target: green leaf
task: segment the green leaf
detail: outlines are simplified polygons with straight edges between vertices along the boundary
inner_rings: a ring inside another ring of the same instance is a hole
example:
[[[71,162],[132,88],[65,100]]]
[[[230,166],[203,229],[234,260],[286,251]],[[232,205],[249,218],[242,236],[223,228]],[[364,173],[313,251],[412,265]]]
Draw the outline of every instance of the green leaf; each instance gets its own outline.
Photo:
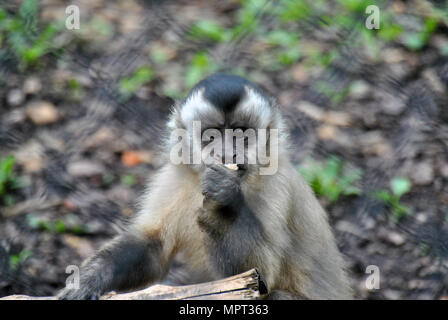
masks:
[[[69,230],[72,232],[76,234],[88,234],[89,232],[88,228],[83,226],[74,226]]]
[[[375,199],[380,200],[386,203],[389,203],[391,200],[393,196],[386,190],[381,190],[379,191],[374,191],[372,194],[372,195]]]
[[[6,20],[7,16],[6,11],[2,8],[0,6],[0,22],[2,22]]]
[[[343,165],[340,159],[334,156],[330,156],[324,164],[315,163],[299,168],[299,171],[304,179],[305,179],[314,191],[316,195],[325,197],[332,203],[336,202],[340,197],[341,195],[348,196],[361,194],[361,190],[357,187],[350,185],[355,181],[361,178],[362,170],[355,170],[348,173],[343,172]]]
[[[26,217],[27,222],[30,227],[34,229],[36,229],[40,227],[40,219],[34,215],[32,214],[28,214]]]
[[[410,212],[411,212],[409,208],[401,204],[397,204],[394,208],[394,210],[401,216],[399,217],[410,214]]]
[[[137,181],[136,177],[130,174],[125,174],[120,177],[121,182],[126,185],[131,186],[135,185],[137,182]]]
[[[405,34],[404,39],[404,44],[410,49],[415,51],[420,50],[425,44],[424,34],[420,33],[412,32],[414,33],[409,33]]]
[[[212,40],[218,42],[220,42],[224,40],[225,31],[223,27],[216,23],[212,21],[206,20],[202,20],[193,25],[190,31],[190,35],[197,38],[203,38]]]
[[[75,78],[71,78],[68,82],[69,86],[72,90],[76,90],[80,89],[80,85],[77,79]]]
[[[398,203],[394,203],[391,207],[392,211],[392,219],[396,222],[398,222],[403,217],[411,214],[411,210],[407,207],[397,202]]]
[[[289,46],[296,45],[299,37],[297,33],[292,32],[284,30],[279,29],[269,32],[266,36],[267,42],[273,45],[285,46]]]
[[[14,157],[10,155],[4,158],[0,159],[0,195],[3,195],[6,189],[6,184],[11,181],[12,177],[12,172],[15,161]]]
[[[340,4],[346,9],[353,12],[364,12],[364,11],[367,6],[365,2],[366,1],[354,0],[338,0],[339,5]]]
[[[410,191],[411,187],[411,183],[408,179],[399,177],[397,177],[392,179],[390,184],[393,194],[397,196],[397,197],[401,197],[404,194]]]
[[[19,16],[25,28],[25,33],[36,32],[37,30],[37,24],[39,13],[38,5],[37,1],[33,0],[24,0],[19,10]]]
[[[302,0],[285,0],[281,2],[281,6],[278,12],[280,19],[286,22],[289,21],[299,21],[305,19],[311,15],[313,11],[313,7],[306,1]]]
[[[305,167],[301,167],[298,169],[304,180],[308,182],[310,184],[314,178],[314,174],[313,173],[312,168]]]
[[[210,63],[208,55],[204,52],[200,52],[193,57],[192,62],[192,66],[196,68],[206,68]]]
[[[234,39],[239,37],[243,35],[251,33],[256,30],[259,20],[259,15],[262,10],[268,10],[270,6],[270,2],[266,0],[242,0],[242,9],[238,10],[237,17],[238,24],[230,30],[229,36],[225,36],[230,39]]]
[[[144,66],[137,69],[132,76],[121,79],[119,84],[119,88],[120,92],[124,98],[128,98],[145,84],[153,80],[155,76],[155,73],[151,67],[147,66]]]
[[[438,19],[437,19],[433,17],[429,17],[425,19],[425,23],[424,32],[428,37],[437,29],[438,23]]]
[[[327,185],[326,192],[325,192],[329,201],[332,203],[336,202],[338,199],[342,191],[336,183],[332,183],[334,184]]]
[[[390,24],[384,25],[383,23],[384,26],[378,30],[378,33],[379,37],[387,41],[391,41],[397,39],[398,36],[403,33],[403,29],[400,25],[396,24]]]
[[[278,61],[282,64],[285,65],[290,65],[294,63],[300,59],[301,55],[300,50],[299,52],[298,48],[290,48],[290,49],[283,51],[277,56]]]
[[[213,72],[218,67],[214,64],[213,64],[206,52],[197,52],[193,57],[187,69],[184,80],[186,88],[190,88],[209,73]]]
[[[325,176],[326,176],[331,179],[332,179],[336,178],[339,174],[342,168],[340,159],[334,156],[331,156],[327,161],[325,169]]]
[[[353,186],[348,186],[350,187],[345,188],[343,194],[348,196],[353,195],[360,195],[362,193],[361,189],[358,188]]]
[[[67,228],[64,222],[60,220],[57,220],[55,224],[55,228],[58,233],[64,233],[66,232]]]
[[[30,17],[31,16],[35,18],[37,18],[38,12],[38,6],[37,1],[33,0],[24,0],[20,8],[19,9],[19,15],[22,19],[26,19]]]
[[[324,189],[322,185],[321,180],[317,179],[314,179],[311,184],[312,189],[314,190],[317,195],[324,195]]]
[[[339,179],[340,184],[345,187],[346,186],[350,186],[352,183],[361,178],[362,172],[361,170],[354,170],[354,171],[349,173],[345,175]]]
[[[337,201],[341,195],[348,196],[361,194],[361,190],[358,188],[350,185],[361,177],[361,170],[355,170],[347,174],[343,173],[343,166],[341,160],[334,156],[330,156],[325,163],[326,164],[315,163],[302,167],[298,169],[302,176],[312,188],[316,195],[325,197],[332,203]]]
[[[10,256],[9,263],[10,269],[14,271],[15,270],[16,270],[21,263],[22,263],[32,255],[31,251],[27,249],[23,249],[20,253],[16,254]]]
[[[39,46],[35,46],[25,51],[23,55],[24,60],[29,64],[32,64],[38,60],[41,56],[45,54],[45,50],[43,47]]]
[[[152,47],[151,50],[150,55],[155,64],[162,64],[166,62],[167,60],[167,56],[164,50],[160,48],[155,46],[156,47]]]
[[[43,229],[43,230],[52,232],[54,231],[54,227],[52,223],[48,221],[40,220],[38,220],[38,224],[39,228]]]

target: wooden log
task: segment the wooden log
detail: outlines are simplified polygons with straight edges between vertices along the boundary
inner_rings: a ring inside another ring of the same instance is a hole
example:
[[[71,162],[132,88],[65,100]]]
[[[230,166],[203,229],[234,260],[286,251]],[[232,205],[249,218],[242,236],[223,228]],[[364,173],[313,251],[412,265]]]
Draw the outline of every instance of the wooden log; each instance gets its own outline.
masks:
[[[102,300],[192,300],[228,300],[232,299],[239,300],[249,300],[262,298],[267,292],[267,287],[258,271],[254,268],[249,271],[230,277],[215,281],[191,285],[181,286],[154,285],[144,289],[132,292],[124,293],[109,293],[99,298]],[[55,300],[57,297],[35,297],[23,295],[13,295],[0,298],[0,300]]]

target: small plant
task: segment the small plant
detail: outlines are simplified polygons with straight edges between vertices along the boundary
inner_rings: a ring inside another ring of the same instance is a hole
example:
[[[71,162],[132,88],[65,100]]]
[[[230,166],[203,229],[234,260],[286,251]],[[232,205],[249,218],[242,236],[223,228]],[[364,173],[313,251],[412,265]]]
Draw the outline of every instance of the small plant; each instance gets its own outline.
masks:
[[[283,0],[277,9],[277,13],[280,19],[285,22],[292,21],[294,22],[299,21],[306,19],[312,15],[314,7],[309,3],[311,1],[295,0]]]
[[[226,42],[237,39],[242,36],[252,33],[257,30],[259,20],[259,16],[262,11],[267,11],[270,7],[270,0],[241,0],[241,8],[237,11],[236,18],[236,24],[231,28],[225,28],[216,22],[208,20],[201,20],[195,23],[191,28],[189,32],[189,36],[195,38],[214,41],[215,42]]]
[[[167,56],[167,54],[164,49],[158,46],[153,46],[151,49],[150,56],[152,60],[155,65],[162,65],[166,63],[169,59]]]
[[[393,15],[387,12],[385,14],[384,12],[382,19],[383,23],[378,31],[378,36],[385,41],[393,41],[397,39],[403,32],[404,28],[393,20]]]
[[[365,11],[366,5],[363,1],[355,0],[338,0],[337,2],[344,8],[352,12],[356,12],[355,13],[359,12],[363,13]]]
[[[277,69],[281,69],[294,63],[300,59],[301,55],[299,48],[299,33],[285,30],[281,29],[277,29],[272,31],[267,34],[265,40],[269,45],[273,47],[272,51],[270,50],[260,57],[268,63],[267,68],[273,70]]]
[[[353,185],[355,181],[361,178],[361,170],[355,170],[347,173],[340,159],[332,155],[326,162],[325,164],[317,163],[313,163],[308,166],[299,168],[299,171],[317,195],[321,197],[325,197],[330,203],[334,203],[342,196],[360,195],[361,190]]]
[[[127,100],[139,89],[144,85],[154,79],[155,73],[151,67],[147,66],[142,66],[135,71],[134,74],[129,77],[124,78],[120,80],[119,86],[119,90],[123,100]]]
[[[28,214],[26,217],[28,225],[33,229],[40,230],[56,234],[72,233],[75,234],[88,234],[89,232],[88,228],[80,224],[75,221],[70,221],[70,217],[67,217],[62,220],[61,219],[54,221],[49,220],[40,218],[33,214]]]
[[[0,196],[1,196],[6,192],[8,187],[14,179],[13,170],[15,159],[13,156],[8,156],[4,158],[0,158]]]
[[[137,183],[137,179],[134,175],[130,174],[125,174],[120,177],[121,184],[122,183],[128,186],[132,186],[136,184]]]
[[[30,213],[27,217],[28,224],[31,228],[36,229],[40,229],[53,233],[65,233],[67,230],[66,224],[61,220],[53,221],[49,221],[41,219],[31,214]]]
[[[14,271],[22,264],[32,255],[31,251],[27,249],[23,249],[20,253],[11,255],[9,259],[9,266],[10,270]]]
[[[403,39],[404,43],[410,50],[417,51],[421,49],[426,45],[430,38],[432,34],[437,28],[438,22],[436,18],[431,17],[425,19],[423,29],[417,32],[409,32],[403,35]]]
[[[7,192],[21,187],[20,182],[15,175],[13,170],[15,161],[14,157],[10,155],[4,158],[0,158],[0,203],[4,202],[3,203],[8,206],[14,204],[15,200],[13,195]]]
[[[207,20],[200,20],[192,26],[190,32],[190,36],[196,38],[210,40],[217,42],[221,42],[229,40],[231,34],[228,32],[221,26],[215,22]]]
[[[396,222],[400,220],[404,216],[411,214],[411,210],[407,207],[401,204],[400,200],[402,196],[410,191],[411,187],[411,183],[408,179],[400,177],[396,177],[391,180],[390,184],[391,192],[384,190],[377,191],[373,193],[373,197],[381,201],[389,206],[391,210],[392,215],[392,219]]]
[[[85,94],[83,88],[79,82],[76,78],[72,78],[68,81],[68,85],[70,92],[70,98],[71,98],[78,101],[82,99],[83,98]]]
[[[217,65],[213,63],[209,56],[206,52],[197,52],[193,57],[187,69],[184,80],[185,89],[189,89],[196,83],[207,75],[217,70],[218,69]]]
[[[8,54],[12,48],[12,54],[16,57],[19,62],[19,67],[25,69],[29,67],[36,66],[40,64],[41,57],[55,50],[53,38],[62,30],[63,23],[52,23],[48,25],[40,31],[38,25],[39,12],[37,0],[25,0],[22,4],[16,15],[12,16],[8,15],[7,12],[0,8],[0,45],[6,43],[6,48],[0,47],[0,56]]]
[[[244,0],[241,2],[242,6],[241,8],[237,13],[237,25],[233,27],[230,31],[230,39],[237,39],[245,35],[253,33],[259,25],[259,18],[260,12],[264,11],[269,9],[270,5],[270,1],[262,0]]]

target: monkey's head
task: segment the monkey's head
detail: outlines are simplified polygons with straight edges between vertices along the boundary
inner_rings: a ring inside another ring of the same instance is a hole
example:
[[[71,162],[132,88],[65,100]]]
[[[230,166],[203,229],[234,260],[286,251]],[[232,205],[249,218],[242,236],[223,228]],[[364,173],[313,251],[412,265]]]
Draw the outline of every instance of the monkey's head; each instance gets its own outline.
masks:
[[[209,163],[217,161],[226,164],[237,164],[240,169],[253,171],[254,169],[271,167],[276,165],[281,152],[285,149],[286,139],[284,122],[273,99],[267,96],[258,86],[239,76],[216,73],[199,82],[190,92],[186,98],[175,106],[168,125],[171,135],[169,142],[171,161],[179,163],[180,158],[182,163],[187,164],[195,170],[199,170]]]

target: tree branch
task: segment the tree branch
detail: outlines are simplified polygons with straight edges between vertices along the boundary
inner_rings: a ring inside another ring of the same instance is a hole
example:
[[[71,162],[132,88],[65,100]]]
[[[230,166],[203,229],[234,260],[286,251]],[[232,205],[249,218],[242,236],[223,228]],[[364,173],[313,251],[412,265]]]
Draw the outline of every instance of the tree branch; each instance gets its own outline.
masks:
[[[267,293],[267,287],[258,271],[254,268],[246,272],[220,280],[192,285],[178,286],[154,285],[142,290],[126,293],[120,293],[118,294],[113,292],[105,295],[100,298],[102,300],[171,300],[190,299],[207,300],[230,300],[228,299],[243,300],[258,299]],[[55,300],[57,297],[35,297],[23,295],[13,295],[0,298],[0,300]]]

